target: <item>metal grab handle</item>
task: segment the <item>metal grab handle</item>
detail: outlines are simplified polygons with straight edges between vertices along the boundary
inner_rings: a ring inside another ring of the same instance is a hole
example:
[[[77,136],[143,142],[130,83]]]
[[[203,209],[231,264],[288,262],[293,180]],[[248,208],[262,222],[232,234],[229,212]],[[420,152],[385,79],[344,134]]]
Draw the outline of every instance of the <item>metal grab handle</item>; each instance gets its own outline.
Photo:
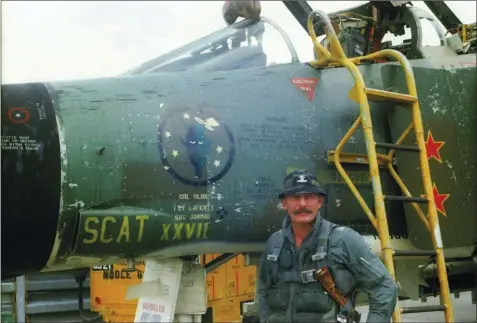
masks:
[[[318,52],[324,56],[324,58],[328,58],[332,57],[338,59],[345,59],[347,58],[338,39],[330,20],[328,16],[324,11],[320,10],[314,10],[309,14],[307,23],[308,31],[313,42]],[[317,16],[325,23],[324,30],[328,41],[331,45],[331,52],[329,51],[323,46],[318,42],[314,28],[313,21],[314,16]]]
[[[427,12],[420,8],[416,7],[408,7],[412,15],[416,18],[417,22],[418,22],[417,27],[419,30],[419,35],[422,35],[422,24],[419,19],[426,19],[431,22],[432,25],[437,33],[439,37],[440,43],[443,47],[446,43],[445,35],[442,29],[434,17],[433,17]],[[420,36],[418,46],[421,47],[423,38],[421,37]]]

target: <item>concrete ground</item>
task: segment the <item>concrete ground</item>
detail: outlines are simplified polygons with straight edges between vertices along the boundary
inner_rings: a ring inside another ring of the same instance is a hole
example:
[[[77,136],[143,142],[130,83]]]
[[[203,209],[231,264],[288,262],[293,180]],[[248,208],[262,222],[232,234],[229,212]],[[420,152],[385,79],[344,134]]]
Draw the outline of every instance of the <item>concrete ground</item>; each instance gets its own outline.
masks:
[[[470,291],[465,293],[461,293],[458,299],[452,296],[452,300],[454,311],[454,316],[455,322],[477,322],[477,305],[472,303]],[[402,315],[403,322],[445,322],[443,312],[428,312],[430,313],[407,314]],[[439,305],[439,298],[429,297],[425,303],[418,301],[401,301],[399,306],[404,307],[420,306],[431,305]],[[361,322],[366,322],[367,316],[368,306],[361,306],[357,308],[362,314]]]

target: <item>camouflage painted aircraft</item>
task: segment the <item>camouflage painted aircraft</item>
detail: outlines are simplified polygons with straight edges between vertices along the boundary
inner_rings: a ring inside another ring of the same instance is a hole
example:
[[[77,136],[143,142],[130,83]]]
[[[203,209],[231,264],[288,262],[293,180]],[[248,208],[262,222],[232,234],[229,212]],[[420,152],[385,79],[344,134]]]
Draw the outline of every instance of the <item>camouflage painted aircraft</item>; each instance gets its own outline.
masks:
[[[324,35],[324,28],[339,35],[314,43],[317,62],[301,63],[290,40],[278,24],[266,18],[242,20],[152,60],[120,76],[99,79],[2,85],[2,279],[37,271],[53,271],[152,258],[224,253],[223,262],[238,253],[259,254],[271,232],[280,228],[284,216],[277,198],[285,174],[297,168],[314,171],[329,194],[321,216],[351,227],[363,235],[378,255],[388,239],[395,252],[393,264],[401,288],[400,297],[416,299],[429,295],[475,289],[476,251],[476,121],[475,24],[465,26],[442,1],[425,2],[451,35],[447,37],[436,19],[403,1],[378,1],[328,15],[328,25],[316,22],[307,3],[283,1],[310,36]],[[347,57],[353,59],[390,48],[411,64],[417,95],[390,95],[387,91],[409,94],[403,67],[375,56],[353,60],[367,88],[357,88],[350,72],[335,58],[340,55],[335,39],[339,40]],[[421,115],[424,132],[416,144],[413,133],[397,145],[384,144],[396,142],[414,116],[417,125]],[[422,20],[429,20],[441,42],[438,46],[422,46]],[[381,40],[387,32],[403,35],[407,25],[413,37],[396,46]],[[372,118],[372,136],[361,129],[348,136],[347,131],[367,116]],[[369,99],[371,112],[368,116],[363,95]],[[397,151],[390,159],[383,155],[391,148]],[[338,145],[343,138],[348,140],[341,153]],[[426,175],[429,166],[431,177],[421,181],[421,172]],[[278,51],[282,60],[271,62]],[[449,289],[439,286],[448,281]]]

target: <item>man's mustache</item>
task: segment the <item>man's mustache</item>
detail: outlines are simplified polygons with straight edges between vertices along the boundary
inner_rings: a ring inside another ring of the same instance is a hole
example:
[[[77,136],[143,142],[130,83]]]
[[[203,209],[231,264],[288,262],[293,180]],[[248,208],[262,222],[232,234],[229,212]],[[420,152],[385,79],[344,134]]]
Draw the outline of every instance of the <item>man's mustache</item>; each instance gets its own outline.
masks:
[[[312,213],[312,211],[306,208],[300,208],[296,210],[292,213],[296,215],[297,214],[307,213],[310,214]]]

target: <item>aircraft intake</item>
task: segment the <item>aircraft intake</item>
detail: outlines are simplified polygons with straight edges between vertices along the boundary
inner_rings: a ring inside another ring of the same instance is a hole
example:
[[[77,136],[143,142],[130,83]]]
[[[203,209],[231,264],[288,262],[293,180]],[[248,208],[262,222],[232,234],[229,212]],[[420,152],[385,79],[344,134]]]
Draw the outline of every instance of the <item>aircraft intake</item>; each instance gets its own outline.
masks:
[[[61,134],[58,127],[57,116],[53,106],[53,101],[45,86],[40,83],[1,85],[2,121],[2,190],[1,194],[2,200],[1,210],[2,214],[2,277],[21,274],[27,271],[34,271],[41,270],[46,264],[52,250],[57,228],[60,205],[62,168],[63,164],[60,142]]]

